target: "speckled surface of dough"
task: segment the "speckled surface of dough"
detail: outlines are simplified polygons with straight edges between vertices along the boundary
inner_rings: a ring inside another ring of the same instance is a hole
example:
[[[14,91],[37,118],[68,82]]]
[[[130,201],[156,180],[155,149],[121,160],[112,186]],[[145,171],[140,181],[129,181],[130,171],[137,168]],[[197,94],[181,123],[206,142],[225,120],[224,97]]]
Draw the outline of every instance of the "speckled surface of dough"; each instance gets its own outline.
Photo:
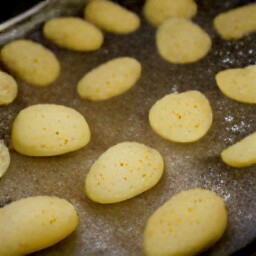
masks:
[[[12,160],[9,168],[0,181],[0,205],[28,196],[47,195],[65,198],[74,205],[80,218],[78,229],[69,237],[56,246],[37,253],[32,256],[99,256],[142,256],[142,243],[143,231],[150,215],[174,194],[186,190],[198,187],[216,192],[225,201],[229,217],[227,230],[219,242],[203,255],[212,256],[224,256],[229,255],[253,240],[256,236],[256,203],[255,199],[256,189],[255,166],[242,169],[231,168],[221,161],[220,154],[224,149],[255,131],[256,124],[255,115],[255,106],[234,101],[224,96],[217,87],[214,76],[217,72],[230,68],[242,67],[255,64],[256,48],[256,34],[251,34],[240,40],[224,41],[215,32],[212,21],[217,14],[247,3],[248,1],[233,0],[227,1],[218,0],[214,1],[198,1],[198,12],[194,20],[211,36],[213,44],[211,52],[201,61],[186,65],[174,65],[166,62],[157,54],[154,37],[156,30],[143,19],[140,29],[136,32],[126,36],[107,34],[102,48],[92,53],[76,53],[58,48],[43,38],[41,26],[27,34],[26,37],[40,42],[54,51],[62,66],[62,73],[54,85],[47,88],[35,88],[22,81],[17,81],[20,86],[19,94],[14,103],[0,109],[0,137],[9,146]],[[152,189],[130,200],[113,205],[100,205],[89,200],[84,194],[84,179],[94,161],[110,146],[128,140],[143,143],[158,150],[164,158],[166,169],[161,181]],[[86,147],[74,153],[45,159],[28,157],[21,155],[12,150],[10,143],[11,125],[18,112],[25,107],[40,103],[62,104],[74,108],[84,115],[92,131],[91,143]],[[148,111],[156,100],[171,92],[181,92],[187,90],[200,90],[211,101],[214,118],[211,129],[202,140],[188,145],[182,145],[164,140],[154,133],[150,128],[148,120]],[[129,56],[138,59],[144,68],[138,84],[125,94],[103,102],[92,102],[80,99],[76,92],[77,83],[85,73],[108,60],[120,56]],[[142,16],[142,5],[128,0],[126,6]],[[81,7],[76,14],[81,17],[84,3],[77,1]]]

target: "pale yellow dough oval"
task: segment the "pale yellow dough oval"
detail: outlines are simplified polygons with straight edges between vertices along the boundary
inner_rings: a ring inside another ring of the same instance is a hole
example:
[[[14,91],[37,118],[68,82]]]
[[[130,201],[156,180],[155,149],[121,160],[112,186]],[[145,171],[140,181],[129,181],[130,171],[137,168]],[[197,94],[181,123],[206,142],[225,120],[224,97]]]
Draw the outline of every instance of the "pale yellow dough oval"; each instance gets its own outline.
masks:
[[[243,68],[230,69],[222,71],[217,74],[215,78],[218,86],[221,91],[228,97],[234,100],[244,103],[256,104],[256,65],[252,65],[247,67]]]
[[[40,44],[29,40],[24,40],[22,39],[13,41],[4,46],[1,51],[1,59],[4,64],[11,73],[16,76],[30,84],[36,86],[47,86],[54,82],[58,77],[60,73],[60,65],[55,55],[51,51]]]
[[[226,40],[239,39],[245,36],[250,33],[255,32],[256,32],[256,3],[252,3],[254,4],[250,4],[227,11],[229,12],[222,13],[215,17],[214,22],[214,26],[216,30],[221,37]]]
[[[111,1],[105,0],[91,0],[86,6],[84,11],[84,15],[85,19],[94,24],[98,27],[105,31],[117,34],[127,34],[131,33],[135,31],[139,28],[140,24],[140,20],[138,16],[134,13],[115,3]]]
[[[163,159],[159,152],[156,150],[143,144],[135,142],[123,142],[111,147],[98,158],[92,166],[85,180],[85,190],[88,197],[93,201],[104,204],[121,202],[136,196],[146,191],[157,184],[163,173],[164,167]]]
[[[154,26],[158,26],[160,25],[166,20],[170,18],[191,18],[195,15],[197,11],[197,7],[196,3],[192,0],[147,0],[145,3],[143,10],[144,15],[148,22]]]
[[[61,47],[76,51],[93,51],[98,49],[102,46],[103,40],[103,35],[101,31],[96,27],[83,19],[74,17],[63,17],[59,18],[54,18],[46,22],[43,29],[44,36],[51,41],[57,45]]]
[[[228,165],[234,167],[245,167],[250,166],[254,164],[256,164],[256,132],[254,132],[233,145],[222,151],[221,156],[222,160]]]
[[[156,102],[151,108],[149,114],[149,121],[152,128],[157,134],[166,139],[171,141],[187,143],[185,142],[193,142],[198,140],[204,136],[210,128],[212,123],[213,116],[212,112],[211,107],[207,98],[203,94],[198,91],[187,91],[179,94],[175,93],[170,94],[165,96],[161,99]]]
[[[0,228],[1,226],[0,239],[1,243],[0,250],[0,255],[9,256],[15,256],[26,255],[43,249],[51,246],[62,240],[75,230],[78,224],[78,216],[72,204],[65,200],[56,197],[44,196],[37,196],[33,197],[30,197],[18,200],[7,205],[0,209]]]
[[[17,95],[18,91],[18,87],[16,82],[14,78],[8,74],[4,72],[0,71],[0,105],[7,105],[13,102]]]
[[[187,19],[175,18],[171,18],[166,21],[158,28],[156,36],[156,42],[158,51],[162,58],[171,63],[178,64],[183,64],[195,62],[203,58],[210,51],[211,47],[211,39],[207,33],[201,28],[197,25],[191,21]]]
[[[10,164],[10,155],[9,150],[6,146],[2,140],[0,140],[0,177],[2,177],[7,170]]]
[[[221,238],[227,226],[227,212],[223,200],[212,191],[201,189],[191,189],[193,190],[184,191],[176,195],[154,212],[148,220],[144,233],[144,240],[143,242],[145,255],[150,256],[175,256],[179,255],[186,256],[191,256],[196,255],[209,248]]]
[[[136,59],[128,57],[119,57],[102,64],[91,71],[84,76],[79,82],[77,87],[77,91],[80,97],[91,100],[96,101],[106,100],[124,93],[134,86],[141,74],[141,65]]]
[[[12,129],[12,143],[15,150],[22,154],[32,156],[51,156],[63,154],[77,150],[85,146],[90,140],[90,129],[84,117],[74,109],[60,105],[48,104],[37,104],[23,109],[17,116],[14,121]]]

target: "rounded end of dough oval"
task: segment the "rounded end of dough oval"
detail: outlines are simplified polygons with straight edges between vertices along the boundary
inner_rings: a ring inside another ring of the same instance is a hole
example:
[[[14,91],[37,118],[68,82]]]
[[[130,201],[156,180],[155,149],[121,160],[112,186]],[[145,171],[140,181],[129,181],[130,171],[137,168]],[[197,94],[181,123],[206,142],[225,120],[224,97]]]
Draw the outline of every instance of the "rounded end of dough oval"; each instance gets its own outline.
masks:
[[[195,62],[200,60],[207,55],[211,48],[212,42],[210,36],[198,25],[187,19],[183,18],[172,18],[167,20],[160,26],[158,28],[156,35],[156,41],[157,49],[161,57],[167,61],[174,64],[187,64]]]
[[[247,167],[256,164],[256,132],[255,132],[247,136],[246,136],[246,137],[225,149],[221,152],[221,158],[223,162],[232,167],[239,167],[237,168]]]
[[[21,199],[4,206],[1,210],[1,229],[0,238],[1,240],[0,255],[27,255],[54,245],[62,240],[72,233],[77,227],[79,219],[76,211],[73,205],[64,199],[48,196],[35,196]]]
[[[88,144],[90,140],[90,129],[84,117],[79,112],[74,109],[60,105],[50,104],[37,104],[23,109],[17,116],[14,121],[12,129],[12,143],[15,150],[22,154],[32,156],[54,156],[78,150]]]
[[[229,69],[218,72],[215,77],[216,82],[219,88],[224,95],[230,98],[239,102],[250,104],[256,104],[256,65],[251,65],[244,68]]]
[[[161,0],[149,0],[151,1],[146,1],[143,8],[143,13],[147,21],[152,25],[156,27],[160,26],[163,22],[170,18],[185,18],[189,19],[193,17],[197,12],[197,4],[192,0],[178,0],[174,1],[166,0],[159,1]]]
[[[96,202],[104,204],[116,203],[130,199],[148,190],[157,184],[162,176],[164,169],[164,162],[162,156],[158,151],[143,144],[135,142],[123,142],[111,147],[106,151],[95,161],[86,177],[85,184],[85,192],[90,199]]]
[[[136,31],[140,26],[140,21],[139,16],[118,4],[111,1],[105,0],[95,0],[90,2],[85,6],[84,13],[84,17],[90,22],[94,24],[101,29],[111,33],[120,34],[128,34]]]
[[[76,51],[93,51],[98,49],[102,46],[104,38],[102,32],[96,27],[92,24],[88,22],[83,19],[75,17],[61,17],[59,18],[54,18],[48,21],[44,24],[43,31],[45,37],[52,42],[60,47]]]
[[[255,20],[256,14],[256,3],[250,3],[243,6],[228,10],[227,12],[221,13],[215,17],[213,22],[215,29],[221,38],[225,40],[235,40],[240,39],[246,36],[251,33],[256,32],[256,24]]]
[[[171,141],[183,143],[195,142],[205,136],[211,126],[213,118],[212,110],[210,104],[208,100],[201,92],[197,91],[188,91],[181,93],[172,93],[163,97],[163,98],[157,101],[151,108],[149,112],[149,122],[152,128],[157,134],[166,139]]]
[[[138,80],[141,74],[141,66],[140,62],[133,58],[129,57],[119,57],[102,64],[89,72],[78,82],[77,88],[77,92],[81,98],[82,98],[94,101],[100,101],[109,99],[115,97],[124,93],[134,86]]]
[[[0,71],[0,105],[7,105],[13,102],[15,99],[17,95],[18,91],[18,86],[16,81],[13,77],[8,74],[4,72]]]
[[[0,140],[0,178],[2,177],[7,170],[10,164],[10,156],[9,149],[7,148],[2,140]]]
[[[28,40],[23,39],[19,39],[11,42],[5,45],[1,50],[1,59],[5,67],[14,75],[32,85],[40,87],[47,86],[54,82],[58,77],[60,73],[60,66],[59,62],[54,53],[42,45],[38,43]]]
[[[157,209],[150,217],[147,222],[143,238],[143,245],[144,251],[147,256],[164,255],[172,256],[181,255],[196,255],[204,251],[212,246],[222,237],[227,225],[227,213],[224,202],[218,195],[211,191],[203,189],[193,189],[181,192],[174,196],[168,201]]]

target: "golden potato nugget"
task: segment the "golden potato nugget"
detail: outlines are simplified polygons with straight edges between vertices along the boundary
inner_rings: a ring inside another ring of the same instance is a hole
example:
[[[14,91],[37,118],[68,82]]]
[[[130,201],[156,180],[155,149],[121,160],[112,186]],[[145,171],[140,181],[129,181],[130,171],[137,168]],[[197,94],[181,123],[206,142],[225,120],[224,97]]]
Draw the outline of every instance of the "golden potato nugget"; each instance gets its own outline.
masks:
[[[84,12],[84,17],[90,22],[94,24],[98,27],[105,31],[118,34],[127,34],[131,33],[135,31],[139,28],[140,24],[140,20],[138,16],[134,13],[115,3],[111,1],[105,0],[91,0],[86,6]]]
[[[179,255],[186,256],[194,256],[209,248],[221,238],[227,226],[227,212],[223,200],[212,191],[201,189],[193,189],[184,191],[174,196],[152,214],[152,215],[148,220],[144,233],[144,251],[147,256],[175,256]]]
[[[205,135],[211,127],[213,116],[212,112],[211,107],[207,98],[203,94],[198,91],[189,91],[181,93],[173,93],[165,96],[161,99],[156,102],[151,108],[149,114],[149,121],[152,128],[157,134],[166,139],[171,141],[184,143],[197,141]]]
[[[18,91],[18,87],[16,82],[14,78],[8,74],[4,72],[0,71],[0,105],[7,105],[13,102],[17,95]]]
[[[256,104],[256,65],[252,65],[247,67],[243,68],[230,69],[222,71],[217,74],[215,78],[218,86],[221,91],[228,97],[234,100],[244,103]]]
[[[221,156],[222,160],[228,165],[234,167],[244,167],[256,164],[256,132],[254,133],[249,135],[240,141],[222,151]]]
[[[4,176],[3,175],[7,170],[10,164],[10,155],[9,150],[6,146],[2,140],[0,140],[0,177]]]
[[[96,50],[100,48],[103,42],[103,35],[101,31],[93,25],[83,19],[78,18],[74,17],[62,17],[60,18],[54,18],[46,22],[43,29],[44,36],[51,41],[57,45],[61,47],[76,51],[92,51]]]
[[[143,144],[135,142],[123,142],[111,147],[98,158],[92,166],[86,178],[85,185],[86,195],[92,200],[103,204],[120,202],[136,196],[144,192],[154,186],[159,180],[163,174],[164,164],[162,157],[158,151]]]
[[[143,10],[144,15],[148,22],[154,26],[158,26],[160,25],[166,20],[170,18],[191,18],[195,15],[197,11],[197,7],[196,3],[192,0],[174,0],[176,1],[170,0],[147,0],[145,3]]]
[[[11,42],[4,46],[1,50],[1,59],[4,64],[8,69],[9,71],[21,79],[32,85],[39,86],[47,86],[55,81],[58,77],[60,73],[60,65],[56,57],[50,50],[46,48],[42,45],[38,43],[27,40],[20,39]]]
[[[177,64],[181,64],[192,63],[198,61],[208,54],[211,48],[211,39],[207,33],[197,25],[191,21],[187,19],[175,18],[171,18],[166,21],[158,28],[156,36],[156,42],[158,51],[162,58],[171,63]]]
[[[63,154],[77,150],[89,143],[90,139],[90,129],[84,117],[74,109],[60,105],[50,104],[36,104],[28,107],[22,110],[17,116],[14,121],[12,129],[12,143],[15,150],[22,154],[32,156],[51,156]]]
[[[77,213],[72,204],[65,200],[56,197],[44,196],[37,196],[20,199],[0,208],[0,228],[1,226],[0,239],[1,243],[0,250],[0,256],[14,256],[27,255],[33,252],[35,252],[51,246],[62,240],[75,230],[78,224],[78,218]]]
[[[124,93],[134,86],[139,78],[141,74],[141,65],[136,59],[128,57],[119,57],[102,64],[95,68],[85,75],[79,82],[77,86],[77,92],[81,98],[88,99],[93,101],[97,101],[106,100]]]
[[[239,39],[245,36],[250,33],[255,32],[256,32],[256,3],[252,3],[254,4],[249,4],[245,6],[230,10],[228,12],[222,13],[215,17],[214,22],[214,26],[216,30],[221,37],[226,40],[237,39]]]

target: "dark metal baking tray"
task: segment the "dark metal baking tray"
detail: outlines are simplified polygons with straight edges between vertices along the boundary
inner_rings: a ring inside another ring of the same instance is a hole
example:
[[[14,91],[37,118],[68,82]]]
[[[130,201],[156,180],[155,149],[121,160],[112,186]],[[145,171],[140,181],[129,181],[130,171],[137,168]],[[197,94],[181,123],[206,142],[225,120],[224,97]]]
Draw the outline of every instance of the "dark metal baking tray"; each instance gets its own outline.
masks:
[[[240,40],[224,41],[215,33],[212,22],[214,17],[221,12],[252,2],[237,0],[198,1],[198,14],[192,19],[209,33],[213,43],[211,52],[199,62],[185,65],[173,65],[163,60],[157,52],[155,44],[156,29],[148,25],[142,14],[142,1],[118,1],[140,15],[142,24],[138,31],[129,35],[116,35],[105,33],[105,41],[102,48],[94,52],[80,53],[58,48],[43,37],[41,21],[57,15],[71,15],[82,16],[84,1],[53,1],[51,8],[8,31],[0,35],[0,44],[4,44],[8,41],[18,37],[24,37],[41,43],[52,50],[60,60],[62,71],[57,81],[47,88],[35,88],[18,79],[19,91],[17,99],[10,105],[0,107],[0,136],[10,148],[11,163],[7,173],[0,179],[0,206],[23,197],[41,195],[50,195],[65,198],[73,203],[79,214],[80,222],[78,229],[66,239],[55,246],[33,254],[39,256],[55,256],[59,255],[80,256],[113,255],[124,256],[136,256],[143,255],[142,248],[143,231],[148,218],[161,205],[175,194],[181,191],[197,187],[204,188],[214,191],[224,199],[228,212],[228,228],[220,241],[203,255],[224,256],[230,255],[253,241],[256,236],[256,166],[241,169],[228,167],[220,160],[220,153],[223,149],[255,131],[256,123],[255,115],[256,111],[255,105],[242,104],[225,97],[217,88],[214,77],[218,71],[229,68],[242,67],[256,63],[256,34],[249,35]],[[97,204],[89,200],[84,193],[84,179],[92,164],[106,149],[115,144],[127,140],[140,142],[153,147],[160,151],[165,161],[165,172],[159,183],[152,189],[134,198],[121,203],[106,205]],[[40,158],[23,156],[12,149],[10,138],[12,123],[19,111],[27,106],[39,103],[51,103],[62,104],[76,109],[86,117],[92,132],[91,142],[84,148],[72,153],[56,157]],[[214,118],[211,129],[204,138],[197,142],[189,144],[172,143],[161,138],[151,130],[148,120],[148,111],[155,101],[167,94],[187,90],[199,90],[207,96],[212,106]],[[103,102],[92,102],[80,99],[76,92],[76,84],[84,74],[100,64],[118,56],[129,56],[137,58],[141,63],[143,68],[142,75],[136,86],[125,94]]]

